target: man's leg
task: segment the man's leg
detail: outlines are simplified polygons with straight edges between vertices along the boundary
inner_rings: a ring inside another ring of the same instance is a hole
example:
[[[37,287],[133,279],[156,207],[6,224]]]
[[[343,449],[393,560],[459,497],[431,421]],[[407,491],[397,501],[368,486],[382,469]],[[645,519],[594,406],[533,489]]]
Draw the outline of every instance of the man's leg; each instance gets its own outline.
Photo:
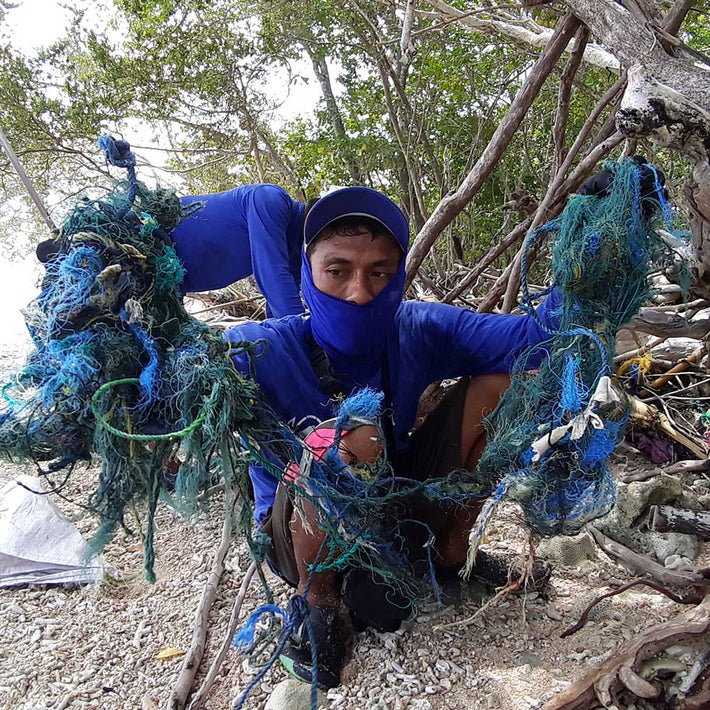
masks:
[[[312,606],[331,607],[337,606],[340,602],[338,590],[339,575],[333,571],[319,572],[312,572],[310,566],[318,563],[319,557],[323,559],[327,551],[324,546],[326,535],[319,525],[318,515],[310,502],[302,500],[298,510],[294,509],[290,525],[294,554],[298,571],[298,594],[304,595],[308,586],[308,592],[306,599]]]
[[[461,420],[461,466],[469,471],[474,471],[486,445],[486,431],[483,423],[485,418],[492,413],[504,393],[510,385],[510,376],[506,373],[499,373],[471,378],[467,390]],[[450,506],[450,523],[440,530],[436,537],[437,563],[444,568],[459,567],[465,563],[469,542],[469,534],[484,503],[484,499],[471,501],[467,506]]]
[[[318,682],[321,687],[334,687],[340,683],[340,671],[347,661],[353,642],[353,630],[349,615],[341,599],[341,575],[334,571],[314,572],[311,567],[322,560],[326,552],[326,534],[319,525],[319,516],[313,504],[302,499],[293,510],[289,525],[293,550],[298,576],[297,592],[305,597],[310,607],[309,618],[317,649],[319,671]],[[348,464],[364,463],[373,464],[381,454],[382,448],[376,427],[362,426],[343,436],[340,446],[341,457]],[[310,680],[311,649],[309,636],[302,631],[299,640],[286,646],[282,655],[282,663],[295,675],[304,680]]]
[[[309,501],[301,501],[300,510],[294,510],[290,525],[292,535],[293,547],[299,574],[298,593],[303,595],[308,584],[307,601],[314,606],[335,606],[340,604],[339,585],[340,581],[339,574],[332,572],[311,573],[310,566],[317,562],[319,552],[322,558],[327,551],[324,549],[325,533],[319,528],[317,511]],[[376,426],[362,425],[344,435],[340,443],[339,452],[344,462],[348,464],[364,464],[373,465],[382,453],[382,445]]]
[[[465,469],[474,472],[486,445],[486,431],[482,421],[494,410],[511,381],[508,374],[494,374],[471,379],[466,390],[463,406],[459,400],[454,399],[454,406],[460,408],[451,412],[454,417],[459,415],[461,423],[460,432],[461,441],[460,460]],[[439,504],[435,510],[432,522],[436,530],[436,543],[438,572],[442,578],[459,571],[465,563],[469,545],[469,535],[484,504],[482,500],[473,500],[466,506]],[[471,575],[478,580],[496,587],[503,586],[522,577],[526,583],[539,591],[544,587],[550,572],[548,565],[536,562],[529,571],[511,570],[511,559],[479,552]],[[448,430],[445,422],[442,431],[444,437],[459,434],[451,430],[451,424],[456,420],[448,420]],[[439,475],[443,475],[448,471],[441,471]]]

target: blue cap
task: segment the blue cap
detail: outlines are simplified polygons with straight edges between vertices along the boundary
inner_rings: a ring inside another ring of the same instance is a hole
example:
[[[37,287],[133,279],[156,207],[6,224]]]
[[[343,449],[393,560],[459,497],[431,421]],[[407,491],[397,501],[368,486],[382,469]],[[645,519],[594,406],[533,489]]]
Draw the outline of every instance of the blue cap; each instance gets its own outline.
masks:
[[[349,216],[362,216],[375,219],[391,232],[406,254],[409,241],[409,229],[406,217],[397,205],[385,195],[368,187],[356,186],[339,189],[324,196],[315,203],[308,213],[304,227],[304,239],[306,246],[325,228],[334,221]]]

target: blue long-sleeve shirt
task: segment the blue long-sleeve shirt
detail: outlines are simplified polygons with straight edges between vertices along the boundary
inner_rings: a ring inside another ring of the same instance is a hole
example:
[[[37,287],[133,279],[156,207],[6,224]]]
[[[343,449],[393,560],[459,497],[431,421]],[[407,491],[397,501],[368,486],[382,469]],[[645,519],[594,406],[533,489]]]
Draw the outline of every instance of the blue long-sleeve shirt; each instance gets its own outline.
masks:
[[[399,452],[407,449],[409,432],[414,424],[420,397],[428,385],[444,379],[510,371],[518,355],[550,337],[530,316],[479,314],[473,311],[446,305],[408,301],[402,303],[396,315],[396,326],[387,343],[386,353],[394,424],[395,450]],[[279,418],[301,435],[334,415],[334,405],[323,390],[311,363],[311,331],[308,317],[292,317],[245,324],[226,331],[225,337],[233,342],[263,339],[268,343],[263,355],[252,360],[246,352],[233,357],[234,364],[242,373],[249,374],[251,367],[265,399]],[[260,467],[253,464],[250,471],[255,493],[255,518],[260,521],[273,503],[277,481]],[[538,309],[538,315],[547,326],[555,326],[558,321],[556,310],[561,296],[555,290]],[[377,370],[368,382],[352,382],[352,390],[367,385],[381,388],[381,371]],[[545,354],[541,349],[528,363],[531,368],[541,361]]]
[[[181,287],[183,293],[218,289],[253,274],[260,289],[267,301],[268,314],[277,317],[304,312],[299,292],[304,204],[291,199],[285,190],[275,185],[256,184],[243,186],[221,193],[185,197],[180,200],[184,207],[195,202],[204,202],[204,207],[182,221],[171,233],[179,257],[187,271]]]

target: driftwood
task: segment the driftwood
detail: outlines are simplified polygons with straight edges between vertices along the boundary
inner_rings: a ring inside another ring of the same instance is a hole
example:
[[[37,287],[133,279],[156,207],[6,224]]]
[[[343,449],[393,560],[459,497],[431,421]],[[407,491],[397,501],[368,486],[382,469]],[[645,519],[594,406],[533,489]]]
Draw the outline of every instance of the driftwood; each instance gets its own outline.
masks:
[[[234,604],[228,625],[228,629],[222,644],[201,686],[192,699],[189,705],[189,710],[197,710],[203,707],[207,700],[212,686],[230,647],[233,638],[235,634],[240,612],[252,579],[257,569],[257,562],[252,562],[246,573]]]
[[[650,530],[657,532],[675,532],[693,535],[704,540],[710,540],[710,513],[677,508],[664,505],[654,505],[649,508],[647,524]]]
[[[698,344],[698,340],[678,338],[666,339],[652,348],[651,353],[654,359],[670,362],[674,365],[692,355],[697,350]]]
[[[665,584],[684,587],[690,586],[710,589],[710,581],[699,571],[684,571],[669,569],[645,556],[635,552],[606,536],[591,524],[588,529],[595,541],[604,552],[623,564],[623,566],[635,574],[648,575]]]
[[[225,517],[219,546],[214,555],[212,567],[197,610],[191,645],[183,660],[180,672],[172,690],[167,706],[167,710],[184,710],[204,653],[208,624],[209,613],[217,595],[217,588],[224,569],[224,564],[232,535],[233,521],[234,497],[225,507]],[[230,496],[228,490],[228,502]]]
[[[690,318],[679,313],[652,307],[643,307],[631,320],[625,327],[632,330],[636,330],[653,335],[667,338],[672,337],[686,337],[698,339],[704,338],[710,331],[710,310],[705,310]]]
[[[659,468],[646,471],[640,471],[631,473],[623,476],[622,481],[625,483],[648,480],[658,475],[663,474],[674,475],[678,474],[703,472],[710,471],[710,459],[702,460],[689,460],[681,461],[663,469]]]
[[[698,461],[692,460],[680,461],[666,468],[663,472],[671,475],[679,473],[694,472],[701,472],[710,471],[710,459],[706,459]]]
[[[599,701],[606,706],[611,705],[615,693],[624,687],[640,697],[648,699],[658,697],[660,690],[657,686],[641,678],[634,669],[637,664],[656,655],[664,649],[687,639],[702,638],[710,633],[710,595],[704,597],[700,604],[675,618],[646,630],[621,646],[612,657],[544,705],[542,710],[586,710],[597,706]]]

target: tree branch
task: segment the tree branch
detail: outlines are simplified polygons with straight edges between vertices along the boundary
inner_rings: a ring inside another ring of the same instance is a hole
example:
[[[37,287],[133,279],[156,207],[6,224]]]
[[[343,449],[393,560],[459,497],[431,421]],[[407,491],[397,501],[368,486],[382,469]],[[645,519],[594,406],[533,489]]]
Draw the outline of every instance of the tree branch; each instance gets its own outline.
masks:
[[[435,8],[446,18],[456,18],[469,29],[486,34],[500,34],[520,43],[535,47],[544,47],[553,38],[553,31],[535,24],[535,32],[515,24],[494,20],[486,20],[472,16],[455,8],[442,0],[427,0],[427,2]],[[614,71],[619,71],[619,61],[609,52],[599,45],[590,45],[585,48],[584,59],[589,64]],[[567,51],[572,51],[575,45],[571,43]]]
[[[509,248],[524,236],[532,221],[532,215],[512,229],[500,242],[491,245],[486,253],[466,277],[454,288],[447,293],[442,301],[445,303],[450,303],[476,282],[481,275],[493,262],[497,258]]]
[[[506,115],[497,128],[488,145],[474,167],[458,188],[456,192],[443,198],[417,236],[407,258],[407,287],[413,278],[437,237],[471,200],[494,169],[540,90],[544,82],[579,26],[578,20],[573,15],[568,15],[558,23],[553,38],[544,50],[521,88],[516,95]]]
[[[566,138],[566,131],[569,115],[571,91],[574,78],[582,62],[583,54],[589,38],[589,30],[583,25],[578,31],[576,38],[576,45],[568,61],[562,74],[558,95],[558,101],[553,128],[553,135],[556,153],[556,169],[562,166],[567,153]]]

